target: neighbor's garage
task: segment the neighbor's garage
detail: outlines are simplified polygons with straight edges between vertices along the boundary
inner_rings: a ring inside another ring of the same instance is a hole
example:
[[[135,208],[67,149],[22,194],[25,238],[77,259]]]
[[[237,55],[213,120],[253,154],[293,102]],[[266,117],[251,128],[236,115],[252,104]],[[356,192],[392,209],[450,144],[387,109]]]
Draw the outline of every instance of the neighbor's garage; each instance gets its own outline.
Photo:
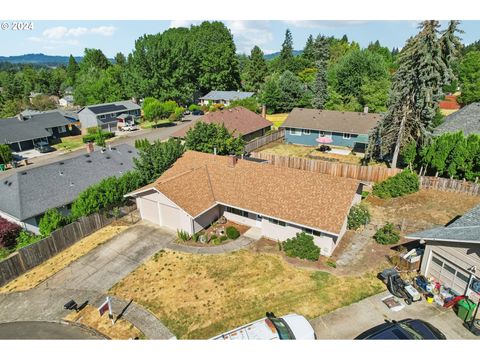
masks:
[[[422,271],[427,277],[432,277],[444,285],[451,288],[460,295],[464,293],[467,287],[470,275],[468,270],[475,266],[480,270],[480,263],[479,259],[480,249],[480,245],[470,245],[458,243],[444,243],[437,241],[428,241],[424,256],[429,260],[423,262],[422,266],[425,267]]]

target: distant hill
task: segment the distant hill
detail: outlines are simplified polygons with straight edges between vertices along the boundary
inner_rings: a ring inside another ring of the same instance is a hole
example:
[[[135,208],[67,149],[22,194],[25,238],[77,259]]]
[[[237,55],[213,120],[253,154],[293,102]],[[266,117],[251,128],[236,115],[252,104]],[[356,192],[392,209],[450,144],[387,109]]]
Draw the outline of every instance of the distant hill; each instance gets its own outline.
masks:
[[[0,62],[8,62],[14,64],[33,64],[51,66],[65,65],[68,64],[69,56],[55,56],[47,55],[40,53],[36,54],[29,54],[14,56],[0,56]],[[81,57],[75,57],[76,60],[79,61],[83,58]]]
[[[271,60],[279,56],[280,54],[280,52],[274,52],[276,53],[266,54],[265,53],[264,58],[267,60]],[[293,50],[293,55],[296,56],[301,55],[303,52],[303,50]]]

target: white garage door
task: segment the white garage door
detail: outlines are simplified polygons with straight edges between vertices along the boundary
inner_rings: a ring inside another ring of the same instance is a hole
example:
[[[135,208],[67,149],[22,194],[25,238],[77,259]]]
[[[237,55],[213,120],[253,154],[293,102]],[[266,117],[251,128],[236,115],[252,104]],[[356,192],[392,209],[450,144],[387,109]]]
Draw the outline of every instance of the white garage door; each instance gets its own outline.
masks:
[[[162,225],[170,228],[174,230],[182,229],[181,222],[181,213],[179,209],[164,204],[160,204],[161,209]]]
[[[427,276],[430,276],[434,278],[444,285],[451,288],[462,296],[468,284],[469,276],[464,270],[459,268],[449,261],[432,251],[432,255],[428,270],[427,271]]]
[[[159,220],[158,203],[155,201],[150,200],[145,198],[141,198],[141,209],[140,207],[141,215],[142,219],[144,219],[156,224],[159,225]]]

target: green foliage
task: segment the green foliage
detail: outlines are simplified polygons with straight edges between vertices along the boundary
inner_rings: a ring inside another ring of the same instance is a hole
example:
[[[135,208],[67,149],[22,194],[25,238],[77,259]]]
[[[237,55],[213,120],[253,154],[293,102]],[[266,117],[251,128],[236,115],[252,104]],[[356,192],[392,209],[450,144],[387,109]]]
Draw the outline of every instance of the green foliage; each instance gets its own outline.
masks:
[[[368,208],[366,204],[361,203],[355,205],[351,207],[347,220],[348,229],[357,230],[360,226],[368,224],[370,221],[371,216]]]
[[[149,143],[148,139],[144,138],[145,139],[136,139],[134,143],[134,145],[136,149],[140,149],[144,147],[148,147],[150,145],[150,141]]]
[[[325,107],[328,97],[328,85],[327,70],[329,54],[328,44],[327,37],[318,35],[313,43],[312,47],[312,54],[317,70],[313,91],[314,95],[312,103],[313,107],[318,109],[322,109]]]
[[[431,142],[420,150],[419,159],[417,167],[422,166],[427,169],[430,175],[436,175],[445,176],[473,181],[480,176],[480,135],[472,134],[465,136],[461,131],[456,133],[446,133],[432,139]]]
[[[7,164],[11,162],[13,158],[12,152],[10,146],[6,144],[0,144],[0,164]]]
[[[384,199],[401,196],[417,192],[419,189],[419,178],[417,174],[407,169],[385,180],[384,181],[374,185],[373,190],[374,195]]]
[[[177,231],[177,235],[178,239],[179,239],[185,242],[189,240],[190,238],[190,237],[189,233],[183,230],[178,229]]]
[[[320,253],[320,249],[313,241],[313,236],[307,234],[303,232],[301,233],[297,233],[295,237],[288,239],[284,242],[282,247],[288,257],[296,257],[313,261],[317,261],[319,257]]]
[[[47,237],[55,230],[63,226],[67,223],[67,219],[63,216],[60,213],[57,209],[48,209],[44,214],[41,219],[39,223],[39,229],[40,233],[43,237]]]
[[[135,171],[131,171],[126,173],[118,178],[114,176],[103,179],[100,183],[90,186],[79,194],[72,204],[71,213],[71,219],[72,221],[81,217],[86,216],[104,209],[110,209],[122,204],[125,200],[122,196],[129,192],[130,192],[146,184],[142,179],[140,173]]]
[[[221,236],[220,236],[219,240],[222,242],[226,241],[227,239],[228,241],[228,236],[224,235],[223,235]]]
[[[461,86],[461,94],[458,99],[459,102],[463,104],[468,104],[480,101],[480,51],[471,51],[466,54],[462,60],[459,67],[459,78]]]
[[[253,112],[259,112],[260,108],[260,105],[254,96],[246,99],[236,100],[232,101],[228,107],[226,108],[233,108],[239,106],[243,107]]]
[[[146,142],[138,149],[138,157],[134,158],[135,169],[138,173],[142,184],[147,184],[157,180],[160,175],[165,171],[172,166],[175,161],[182,155],[185,149],[179,140],[169,139],[168,141],[162,142],[158,140],[152,143]]]
[[[171,100],[163,102],[151,97],[144,99],[143,106],[144,118],[149,121],[153,121],[155,122],[161,119],[169,119],[170,121],[174,121],[179,120],[182,116],[185,110],[183,107],[179,107],[176,102]]]
[[[326,261],[326,265],[330,267],[335,268],[337,267],[337,265],[335,261],[331,259],[329,259]]]
[[[214,153],[215,148],[218,155],[243,155],[245,143],[241,136],[235,137],[230,133],[228,131],[223,124],[213,124],[215,123],[208,124],[200,121],[195,124],[193,128],[189,129],[185,137],[185,146],[187,149],[206,153]]]
[[[240,236],[240,232],[234,226],[230,226],[226,228],[226,235],[228,238],[233,240],[238,238]]]
[[[195,104],[191,104],[190,106],[189,104],[188,110],[192,112],[198,110],[202,109],[201,108],[199,105]]]
[[[100,49],[86,48],[84,52],[83,58],[80,64],[80,68],[83,73],[92,69],[104,70],[111,66],[110,62]]]
[[[41,111],[51,110],[56,108],[56,104],[55,102],[50,96],[41,94],[36,96],[31,99],[31,104],[33,109]]]
[[[105,140],[113,137],[116,135],[112,132],[111,132],[100,130],[96,130],[95,132],[86,134],[82,138],[82,142],[84,143],[93,142],[97,144],[98,146],[105,147]]]
[[[395,244],[399,241],[400,237],[398,230],[395,229],[393,224],[391,223],[387,223],[386,225],[379,229],[377,231],[373,236],[376,242],[380,244],[388,245]]]
[[[403,159],[403,162],[408,165],[411,170],[416,159],[417,155],[417,144],[415,141],[411,141],[402,151],[401,155]]]
[[[34,243],[42,239],[42,236],[33,234],[33,233],[23,230],[19,233],[19,234],[17,238],[17,243],[16,248],[17,250],[24,247]]]
[[[254,46],[246,64],[245,69],[242,75],[242,80],[244,89],[248,91],[258,92],[263,84],[268,73],[267,65],[262,50],[258,46]],[[255,110],[248,108],[253,111]]]

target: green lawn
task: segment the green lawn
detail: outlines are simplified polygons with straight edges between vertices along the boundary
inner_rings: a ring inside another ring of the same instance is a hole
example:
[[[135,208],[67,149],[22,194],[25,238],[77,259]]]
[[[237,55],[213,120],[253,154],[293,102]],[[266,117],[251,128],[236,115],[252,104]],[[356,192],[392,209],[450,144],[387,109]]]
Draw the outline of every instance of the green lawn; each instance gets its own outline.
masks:
[[[170,123],[171,121],[167,119],[161,119],[163,120],[159,120],[155,123],[154,121],[146,121],[146,120],[140,123],[140,128],[145,129],[149,129],[157,127],[161,127],[163,125]]]
[[[82,137],[83,136],[79,135],[77,136],[73,136],[62,138],[60,143],[51,146],[58,150],[71,151],[77,149],[83,146],[84,144],[82,141]]]

